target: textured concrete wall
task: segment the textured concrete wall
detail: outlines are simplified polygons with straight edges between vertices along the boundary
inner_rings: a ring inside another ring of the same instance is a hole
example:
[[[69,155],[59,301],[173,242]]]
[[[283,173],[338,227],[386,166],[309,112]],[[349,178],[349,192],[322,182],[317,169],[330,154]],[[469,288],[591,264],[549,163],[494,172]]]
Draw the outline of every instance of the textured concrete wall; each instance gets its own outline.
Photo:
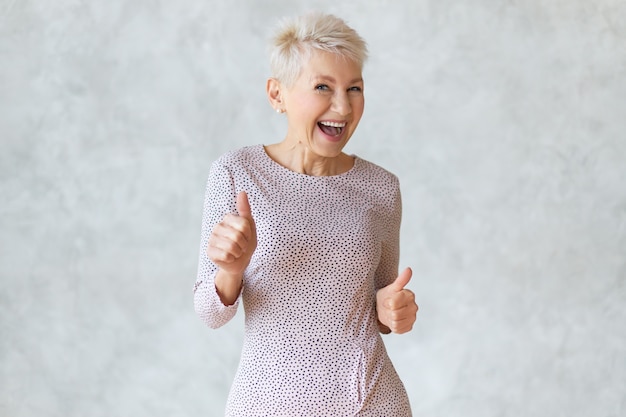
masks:
[[[195,278],[202,199],[209,163],[226,150],[249,144],[272,143],[282,139],[285,121],[268,106],[263,89],[268,71],[266,46],[269,30],[279,17],[317,8],[344,16],[369,42],[372,57],[366,68],[366,113],[347,150],[391,169],[401,178],[404,201],[401,265],[414,267],[413,288],[421,308],[415,330],[409,335],[386,337],[390,353],[407,387],[416,416],[616,417],[626,415],[626,7],[623,0],[397,1],[157,1],[0,0],[0,415],[9,417],[220,416],[236,366],[242,337],[242,311],[227,327],[214,331],[204,328],[192,311],[192,286]]]

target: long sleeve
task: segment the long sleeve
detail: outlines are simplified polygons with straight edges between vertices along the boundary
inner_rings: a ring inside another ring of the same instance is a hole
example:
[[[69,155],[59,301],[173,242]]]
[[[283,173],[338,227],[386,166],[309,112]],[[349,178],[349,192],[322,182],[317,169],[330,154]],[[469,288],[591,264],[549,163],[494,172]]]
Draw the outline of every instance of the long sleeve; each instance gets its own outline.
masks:
[[[214,279],[218,268],[208,257],[206,253],[209,237],[214,226],[219,223],[225,214],[235,212],[236,195],[234,182],[229,170],[217,161],[211,166],[205,194],[199,255],[199,263],[197,277],[194,288],[194,304],[196,313],[209,327],[214,328],[221,327],[233,318],[238,308],[240,297],[232,306],[225,306],[221,301],[215,287]]]
[[[398,178],[392,175],[393,185],[390,191],[388,211],[384,229],[382,232],[383,236],[382,242],[380,262],[375,275],[375,282],[377,290],[391,284],[396,278],[398,273],[400,230],[402,211],[402,206],[400,189]]]

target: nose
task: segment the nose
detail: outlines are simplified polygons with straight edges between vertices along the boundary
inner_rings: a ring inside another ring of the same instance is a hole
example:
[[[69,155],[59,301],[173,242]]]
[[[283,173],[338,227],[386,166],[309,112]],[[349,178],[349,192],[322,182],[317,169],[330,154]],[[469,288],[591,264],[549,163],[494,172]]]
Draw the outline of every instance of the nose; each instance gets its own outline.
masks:
[[[331,110],[335,112],[341,116],[345,116],[349,115],[352,111],[352,107],[349,96],[346,92],[337,92],[333,98],[332,106]]]

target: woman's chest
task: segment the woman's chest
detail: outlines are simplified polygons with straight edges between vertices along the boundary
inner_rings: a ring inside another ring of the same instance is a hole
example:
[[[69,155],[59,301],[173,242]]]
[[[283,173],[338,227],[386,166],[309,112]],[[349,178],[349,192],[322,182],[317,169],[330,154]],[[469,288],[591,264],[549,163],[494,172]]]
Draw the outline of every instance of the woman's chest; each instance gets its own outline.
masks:
[[[366,193],[346,187],[320,187],[304,191],[296,190],[292,193],[265,191],[260,190],[253,195],[253,214],[256,224],[258,245],[257,251],[266,261],[273,260],[280,263],[293,261],[319,263],[356,262],[377,263],[380,256],[381,232],[385,214],[375,203],[369,200]]]

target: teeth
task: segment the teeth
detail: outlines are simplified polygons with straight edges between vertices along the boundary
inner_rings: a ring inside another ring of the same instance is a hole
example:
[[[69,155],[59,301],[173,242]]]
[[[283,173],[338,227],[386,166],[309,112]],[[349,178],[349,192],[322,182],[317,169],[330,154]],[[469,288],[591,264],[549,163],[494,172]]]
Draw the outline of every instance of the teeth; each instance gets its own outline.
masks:
[[[340,123],[336,122],[323,121],[319,123],[326,126],[341,128],[345,127],[346,123],[344,122]]]

